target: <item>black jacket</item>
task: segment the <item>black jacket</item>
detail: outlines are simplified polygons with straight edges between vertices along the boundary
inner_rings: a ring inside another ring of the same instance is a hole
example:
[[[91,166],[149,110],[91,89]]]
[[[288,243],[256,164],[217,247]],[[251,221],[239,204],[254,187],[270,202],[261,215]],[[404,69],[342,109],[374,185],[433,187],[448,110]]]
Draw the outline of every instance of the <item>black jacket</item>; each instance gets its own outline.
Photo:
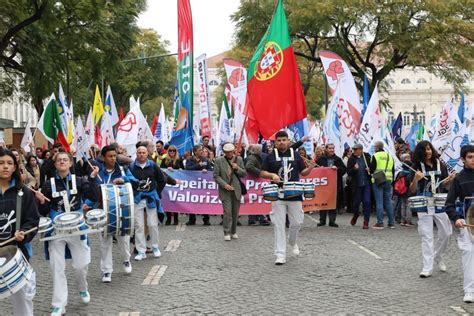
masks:
[[[342,178],[344,174],[345,174],[347,169],[344,163],[340,157],[336,155],[335,155],[331,158],[335,160],[333,165],[337,167],[337,201],[338,207],[341,207],[342,200],[343,196],[343,183]],[[325,155],[318,159],[316,163],[320,166],[323,167],[328,167],[328,157]]]
[[[164,172],[158,167],[154,161],[148,160],[144,169],[137,165],[136,160],[131,164],[129,169],[132,174],[138,181],[138,183],[132,183],[135,195],[139,191],[144,191],[151,192],[152,190],[156,190],[161,199],[161,194],[166,184],[176,185],[176,180]],[[145,187],[145,185],[148,179],[150,181],[149,186]]]
[[[17,200],[17,196],[19,191],[17,187],[13,185],[2,194],[0,192],[0,243],[14,236],[16,230]],[[21,205],[21,217],[20,230],[25,231],[38,226],[39,222],[39,215],[35,198],[32,192],[24,186],[22,186],[23,195]],[[29,256],[27,249],[25,248],[25,244],[31,241],[35,235],[35,231],[26,235],[24,240],[21,242],[12,242],[7,245],[17,245],[28,260]]]
[[[474,197],[474,170],[470,169],[464,168],[455,178],[449,188],[446,203],[446,211],[448,215],[451,219],[456,220],[463,217],[461,215],[456,213],[456,207],[455,203],[458,198],[461,203],[463,203],[465,197]]]
[[[350,176],[352,180],[351,181],[353,188],[357,188],[358,179],[359,175],[360,177],[359,171],[358,169],[354,169],[355,163],[356,165],[357,160],[354,154],[348,158],[347,165],[347,172],[348,176]],[[366,164],[368,164],[367,167],[368,169],[370,165],[370,161],[371,157],[370,154],[364,152],[365,160]],[[365,173],[368,177],[369,185],[370,183],[370,174],[366,172]]]

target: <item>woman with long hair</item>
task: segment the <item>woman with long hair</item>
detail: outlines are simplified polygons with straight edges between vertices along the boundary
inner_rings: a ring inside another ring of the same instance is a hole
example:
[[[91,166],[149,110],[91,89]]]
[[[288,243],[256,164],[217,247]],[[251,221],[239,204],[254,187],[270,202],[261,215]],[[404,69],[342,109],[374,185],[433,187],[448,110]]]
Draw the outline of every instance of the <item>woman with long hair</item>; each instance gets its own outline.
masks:
[[[35,199],[33,193],[22,184],[18,160],[10,150],[0,147],[0,206],[0,227],[2,227],[2,231],[0,231],[0,242],[3,242],[13,237],[16,239],[5,246],[13,245],[19,248],[28,261],[31,256],[31,247],[29,243],[36,234],[33,232],[26,235],[24,232],[39,225],[39,216]],[[36,291],[35,284],[35,271],[32,276],[25,286],[15,293],[10,296],[13,307],[13,315],[33,315],[33,299]],[[17,202],[19,197],[21,197],[21,202]],[[19,223],[15,222],[19,219]]]
[[[40,184],[40,168],[39,166],[37,157],[33,155],[29,154],[26,159],[26,166],[25,164],[26,174],[25,185],[26,185],[36,190],[39,188]]]
[[[160,168],[166,168],[171,171],[173,170],[184,169],[183,161],[180,157],[178,152],[176,146],[172,145],[169,145],[167,153],[161,162]],[[168,212],[167,210],[166,214],[167,218],[165,224],[166,225],[171,225],[171,217],[173,217],[173,225],[178,225],[178,218],[179,214],[176,212]]]
[[[409,188],[411,193],[423,199],[427,204],[426,208],[418,208],[418,231],[421,238],[423,268],[420,274],[420,278],[426,278],[432,275],[434,265],[437,264],[441,272],[446,271],[446,265],[442,262],[442,257],[447,247],[449,237],[452,233],[452,229],[450,221],[444,209],[435,208],[433,198],[436,193],[444,193],[453,179],[455,175],[448,175],[447,169],[438,158],[438,154],[436,150],[429,141],[420,141],[416,146],[413,156],[414,168],[417,172],[412,176],[412,180]],[[433,221],[436,223],[438,234],[435,245],[433,243]]]

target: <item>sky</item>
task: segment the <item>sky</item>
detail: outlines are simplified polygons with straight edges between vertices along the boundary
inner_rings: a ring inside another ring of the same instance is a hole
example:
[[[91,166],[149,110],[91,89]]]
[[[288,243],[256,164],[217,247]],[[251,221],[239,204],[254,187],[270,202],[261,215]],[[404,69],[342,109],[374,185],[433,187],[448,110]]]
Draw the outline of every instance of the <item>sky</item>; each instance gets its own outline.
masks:
[[[190,0],[193,20],[194,46],[194,56],[196,57],[204,53],[209,57],[219,54],[231,48],[231,45],[235,26],[230,20],[230,15],[237,10],[240,0]],[[152,28],[166,40],[170,41],[169,51],[177,53],[177,0],[147,0],[148,10],[139,16],[138,22],[138,26],[144,28]]]

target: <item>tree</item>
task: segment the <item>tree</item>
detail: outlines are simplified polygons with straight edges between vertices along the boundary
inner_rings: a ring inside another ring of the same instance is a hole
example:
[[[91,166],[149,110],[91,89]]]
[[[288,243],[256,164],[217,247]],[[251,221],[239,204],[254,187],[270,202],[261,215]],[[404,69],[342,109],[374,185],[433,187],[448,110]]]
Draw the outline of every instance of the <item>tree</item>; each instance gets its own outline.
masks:
[[[128,0],[116,1],[66,0],[58,1],[38,0],[34,1],[24,0],[9,0],[0,7],[2,19],[0,23],[0,58],[5,75],[0,78],[2,88],[0,92],[4,98],[12,93],[15,79],[19,77],[23,83],[20,88],[26,97],[30,97],[37,111],[41,114],[43,109],[42,100],[53,91],[57,91],[59,82],[65,83],[66,95],[74,96],[76,112],[85,106],[92,103],[92,88],[103,79],[123,76],[124,66],[121,62],[133,46],[138,29],[135,22],[138,16],[145,8],[145,0]]]
[[[308,74],[321,71],[321,62],[318,52],[323,49],[329,49],[339,54],[351,67],[358,87],[361,92],[364,73],[369,76],[370,91],[380,82],[383,88],[385,78],[394,70],[409,67],[419,67],[441,76],[448,82],[454,85],[455,89],[460,89],[474,69],[472,61],[474,54],[474,33],[473,14],[474,8],[470,0],[428,1],[418,1],[406,0],[394,1],[308,0],[287,0],[285,7],[296,55],[319,66],[308,70]],[[237,26],[236,45],[255,47],[269,25],[274,6],[274,0],[243,1],[232,17]],[[298,59],[301,71],[302,59]]]

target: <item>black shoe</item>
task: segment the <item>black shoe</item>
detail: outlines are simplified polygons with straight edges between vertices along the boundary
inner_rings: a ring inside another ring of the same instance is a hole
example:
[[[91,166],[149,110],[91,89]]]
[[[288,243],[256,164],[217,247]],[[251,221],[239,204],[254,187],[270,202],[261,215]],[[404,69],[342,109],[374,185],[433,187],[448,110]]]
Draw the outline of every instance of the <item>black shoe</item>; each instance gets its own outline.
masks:
[[[253,222],[248,222],[248,226],[256,226],[257,224],[255,221]]]
[[[210,226],[211,225],[209,221],[204,221],[203,224],[203,226]]]
[[[321,222],[316,225],[319,227],[324,226],[327,224],[325,223]]]
[[[266,221],[260,221],[260,226],[270,226],[270,222],[269,222],[265,220]]]
[[[241,226],[243,225],[239,222],[241,221],[237,221],[237,226]]]
[[[222,226],[223,225],[223,221],[222,221],[218,224]]]
[[[186,225],[191,226],[196,224],[195,221],[190,221],[186,222]]]
[[[332,227],[339,227],[339,225],[335,223],[329,223],[329,226]]]
[[[171,220],[167,220],[166,219],[165,226],[167,226],[171,225]]]
[[[118,242],[116,236],[113,236],[113,243],[117,243]]]

